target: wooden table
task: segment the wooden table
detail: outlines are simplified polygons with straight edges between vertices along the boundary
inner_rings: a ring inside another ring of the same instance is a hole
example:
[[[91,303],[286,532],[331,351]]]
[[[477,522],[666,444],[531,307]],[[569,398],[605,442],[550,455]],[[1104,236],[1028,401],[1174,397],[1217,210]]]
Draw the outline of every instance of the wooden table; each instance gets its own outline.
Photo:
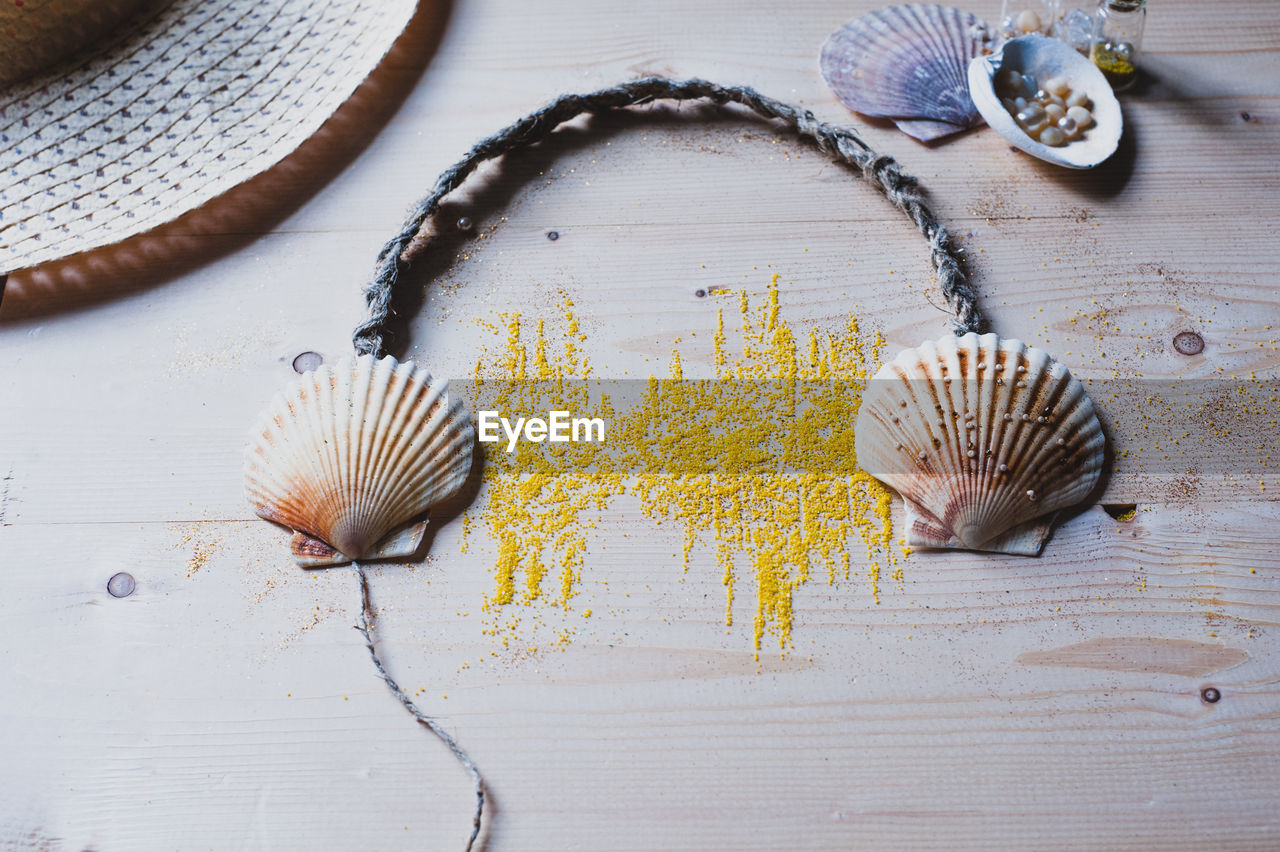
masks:
[[[652,73],[744,83],[852,127],[919,177],[966,251],[994,330],[1047,347],[1083,377],[1278,377],[1280,33],[1275,2],[1151,4],[1143,87],[1122,98],[1127,130],[1117,157],[1094,172],[1062,172],[1016,152],[988,129],[930,148],[844,110],[820,81],[815,58],[825,35],[872,3],[535,3],[477,0],[447,8],[427,0],[391,58],[320,135],[278,168],[157,234],[9,279],[0,313],[0,555],[5,580],[0,716],[8,733],[0,768],[0,849],[458,849],[468,824],[469,782],[443,746],[422,733],[374,675],[357,631],[356,579],[350,570],[303,572],[290,563],[286,533],[253,517],[240,492],[241,448],[250,424],[304,350],[340,358],[362,310],[359,286],[407,207],[470,144],[556,95]],[[382,652],[391,671],[472,753],[492,787],[487,849],[1276,848],[1280,786],[1280,594],[1276,463],[1245,442],[1237,465],[1113,474],[1100,502],[1063,524],[1040,559],[917,552],[874,602],[865,584],[811,582],[798,591],[792,649],[752,652],[750,583],[738,588],[739,619],[726,631],[721,580],[704,546],[681,573],[678,529],[653,526],[623,500],[603,514],[575,607],[595,607],[568,645],[500,655],[479,608],[493,587],[493,546],[481,537],[460,554],[461,517],[438,524],[426,560],[372,571]],[[693,291],[722,285],[762,294],[773,271],[787,281],[783,314],[800,329],[855,313],[898,349],[945,332],[921,237],[879,194],[786,133],[732,111],[660,106],[570,129],[556,142],[484,172],[445,211],[477,222],[473,233],[444,240],[447,262],[420,263],[415,286],[428,286],[405,348],[439,374],[467,377],[485,334],[474,323],[514,309],[538,317],[569,293],[610,375],[663,370],[674,338],[714,328],[713,309]],[[1189,329],[1204,338],[1202,355],[1179,355],[1171,339]],[[117,600],[105,585],[119,571],[136,578],[136,592]],[[1145,441],[1117,419],[1118,452]],[[994,20],[1000,4],[981,0],[973,10]]]

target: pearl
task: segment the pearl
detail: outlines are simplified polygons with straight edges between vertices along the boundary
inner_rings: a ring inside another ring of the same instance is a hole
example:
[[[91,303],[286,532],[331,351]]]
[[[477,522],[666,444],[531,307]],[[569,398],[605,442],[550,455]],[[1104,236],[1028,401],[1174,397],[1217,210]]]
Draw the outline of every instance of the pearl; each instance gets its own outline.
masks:
[[[1039,141],[1043,144],[1053,147],[1061,146],[1066,142],[1066,138],[1062,131],[1053,126],[1045,126],[1040,134]]]
[[[1034,490],[1029,490],[1025,493],[1028,499],[1034,502],[1038,499],[1036,494]]]
[[[1018,30],[1023,33],[1027,33],[1036,32],[1042,29],[1042,22],[1040,16],[1033,10],[1027,9],[1019,13],[1015,20],[1015,25]]]
[[[473,226],[472,220],[468,217],[459,217],[456,223],[457,228],[462,231],[470,231]]]
[[[1023,83],[1021,74],[1017,70],[1011,69],[1002,69],[996,76],[995,83],[997,90],[1005,94],[1012,96],[1016,96],[1021,93]]]
[[[998,71],[994,81],[1004,106],[1014,118],[1019,127],[1033,138],[1048,146],[1057,147],[1082,137],[1085,129],[1094,122],[1084,107],[1090,102],[1085,92],[1073,90],[1066,76],[1049,77],[1041,86],[1031,74],[1019,74],[1011,68]],[[1071,115],[1076,106],[1085,112],[1084,121],[1079,114]],[[1022,14],[1036,14],[1028,11]]]
[[[1092,115],[1089,110],[1082,106],[1074,105],[1068,108],[1066,115],[1074,121],[1079,129],[1083,130],[1091,126],[1094,121]]]
[[[1007,464],[1001,463],[998,468],[1000,472],[1007,472],[1009,468]]]
[[[1036,104],[1029,104],[1026,108],[1020,111],[1015,117],[1019,123],[1025,126],[1043,123],[1046,119],[1046,114],[1043,108]]]

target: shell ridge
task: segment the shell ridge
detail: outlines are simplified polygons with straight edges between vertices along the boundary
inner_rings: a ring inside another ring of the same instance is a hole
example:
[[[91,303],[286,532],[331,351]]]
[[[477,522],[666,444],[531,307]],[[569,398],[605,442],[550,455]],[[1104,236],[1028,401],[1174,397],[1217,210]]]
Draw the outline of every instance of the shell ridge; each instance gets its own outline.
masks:
[[[388,465],[393,463],[399,474],[388,483],[385,498],[391,504],[398,505],[404,493],[417,489],[429,489],[421,471],[431,469],[436,441],[423,442],[422,435],[436,436],[441,427],[448,425],[443,416],[448,413],[439,400],[439,389],[427,376],[425,381],[415,381],[413,396],[405,398],[403,409],[397,412],[396,419],[406,425],[397,430],[398,438],[393,460],[388,455]]]
[[[386,527],[394,521],[394,504],[386,505],[386,480],[397,468],[416,427],[411,418],[413,401],[421,390],[414,380],[413,364],[409,361],[399,365],[388,355],[370,368],[371,375],[377,373],[379,389],[376,405],[364,409],[375,414],[362,418],[369,435],[364,448],[365,456],[359,473],[362,489],[355,511],[372,519],[378,528],[378,538],[387,532]]]
[[[369,511],[368,491],[371,485],[364,466],[366,436],[371,425],[369,416],[353,417],[352,412],[366,412],[379,409],[385,397],[387,372],[382,364],[372,360],[372,356],[362,355],[342,371],[343,390],[332,413],[336,438],[341,458],[342,484],[354,497],[343,509],[341,517],[341,535],[347,542],[341,549],[353,558],[365,557],[382,534],[379,513]],[[367,357],[371,363],[362,362]]]
[[[999,468],[1005,456],[1005,423],[1003,416],[1002,384],[997,383],[998,373],[1005,361],[1000,356],[999,339],[992,333],[975,338],[979,363],[984,367],[981,387],[982,404],[974,416],[980,416],[984,427],[983,440],[983,486],[981,491],[979,511],[986,517],[992,517],[1002,496],[1001,472]]]
[[[461,400],[449,396],[446,382],[440,382],[436,389],[437,395],[426,433],[433,436],[425,452],[421,453],[405,479],[413,478],[423,490],[433,494],[433,502],[440,502],[453,495],[465,480],[470,468],[469,448],[474,445],[474,431]]]
[[[1048,393],[1035,395],[1036,406],[1029,406],[1028,429],[1032,431],[1035,440],[1028,442],[1021,463],[1025,469],[1033,473],[1023,481],[1030,486],[1030,490],[1041,493],[1053,469],[1053,459],[1058,450],[1055,437],[1059,430],[1042,428],[1038,429],[1039,417],[1051,417],[1040,412],[1056,410],[1058,402],[1064,393],[1069,392],[1072,379],[1069,374],[1055,378],[1049,370],[1038,373],[1037,380],[1049,384]],[[1066,492],[1058,492],[1046,501],[1045,509],[1057,508],[1054,500],[1066,500],[1072,495]],[[1035,350],[1040,356],[1048,357],[1040,350]],[[1038,383],[1035,390],[1039,390],[1044,386]],[[1072,491],[1079,490],[1077,485]]]
[[[447,498],[459,488],[469,472],[470,456],[465,456],[466,470],[457,458],[474,443],[474,433],[461,402],[447,400],[447,382],[439,381],[425,387],[421,379],[431,380],[426,373],[414,383],[415,393],[411,396],[406,395],[406,405],[398,415],[397,422],[405,424],[393,431],[401,438],[395,457],[395,476],[391,478],[380,498],[389,506],[401,506],[409,493],[416,491],[426,495],[428,503],[435,503]],[[418,515],[416,509],[405,520]]]
[[[304,472],[302,476],[293,476],[283,485],[293,491],[301,491],[302,502],[312,504],[325,511],[330,509],[331,498],[338,481],[331,453],[309,454],[304,450],[307,430],[323,428],[322,402],[330,391],[328,367],[322,367],[313,373],[304,374],[287,403],[289,418],[286,422],[288,433],[284,455],[290,463],[290,469]],[[319,517],[313,521],[300,513],[292,517],[292,521],[300,524],[300,529],[332,546],[332,542],[325,540],[326,533]]]
[[[400,435],[400,429],[391,415],[398,409],[403,398],[413,392],[412,378],[413,366],[411,362],[399,363],[389,356],[373,360],[367,371],[370,394],[363,408],[367,415],[359,419],[361,438],[360,444],[361,458],[355,473],[361,485],[360,497],[352,511],[367,519],[366,549],[374,553],[392,529],[401,523],[398,513],[382,499],[386,489],[387,464],[382,460],[387,454],[389,437]]]
[[[980,399],[980,389],[974,380],[975,352],[978,338],[971,333],[957,339],[955,347],[956,366],[953,383],[957,385],[962,399],[962,404],[957,421],[957,434],[960,438],[960,453],[958,461],[964,473],[963,485],[966,499],[972,504],[976,504],[981,498],[978,456],[981,445],[980,423],[977,419]]]
[[[950,110],[941,108],[951,94],[958,90],[967,96],[967,82],[960,79],[959,68],[967,69],[968,57],[961,57],[943,15],[929,15],[929,7],[917,4],[912,7],[913,28],[922,44],[927,44],[929,48],[927,54],[921,57],[926,64],[917,66],[916,77],[924,76],[922,71],[932,72],[921,81],[929,83],[921,92],[927,111],[925,116],[951,123],[958,123]]]
[[[917,12],[929,37],[932,48],[928,67],[937,75],[929,93],[929,117],[965,128],[972,125],[977,112],[970,99],[967,75],[968,63],[979,52],[966,31],[978,19],[954,9],[957,14],[942,14],[943,6],[919,6]],[[963,22],[960,18],[961,14],[967,16]]]
[[[1018,383],[1022,381],[1024,362],[1033,350],[1020,340],[1016,347],[1006,347],[1003,375],[1006,399],[1004,410],[1012,417],[1005,425],[1007,432],[1003,457],[1007,469],[1001,479],[1000,488],[991,493],[992,498],[987,508],[988,518],[1009,517],[1019,523],[1038,514],[1038,508],[1026,493],[1025,480],[1029,470],[1034,471],[1033,463],[1025,457],[1025,448],[1034,441],[1033,427],[1028,419],[1027,396],[1019,392]]]
[[[1036,490],[1043,489],[1051,471],[1058,469],[1069,457],[1061,452],[1065,447],[1066,437],[1062,446],[1057,444],[1061,423],[1054,423],[1054,414],[1045,412],[1057,412],[1065,396],[1071,394],[1073,379],[1068,375],[1056,378],[1047,372],[1044,378],[1051,383],[1048,394],[1037,398],[1038,410],[1031,412],[1037,419],[1042,416],[1046,418],[1045,428],[1040,429],[1041,438],[1034,450],[1035,455],[1030,463],[1031,469],[1041,471],[1035,482]],[[1057,509],[1059,501],[1067,500],[1079,489],[1080,478],[1070,492],[1057,492],[1048,495],[1045,509]],[[1076,474],[1083,473],[1077,469]]]
[[[421,410],[418,414],[422,420],[422,451],[406,471],[406,482],[411,478],[419,487],[436,495],[438,480],[454,468],[452,458],[454,446],[458,441],[459,421],[465,418],[465,411],[447,394],[447,383],[433,379],[424,394]]]
[[[915,4],[898,8],[903,11],[897,17],[898,23],[914,36],[915,42],[899,42],[900,49],[894,58],[904,62],[907,57],[916,62],[912,76],[915,86],[908,90],[910,94],[916,97],[921,116],[949,122],[949,116],[938,109],[939,97],[945,92],[947,81],[948,61],[956,58],[944,34],[938,30],[936,21],[929,18],[925,11],[930,7]],[[884,10],[886,19],[893,17],[890,13],[894,7]],[[891,29],[885,34],[891,38],[897,33]],[[921,45],[928,49],[920,51]]]
[[[377,455],[377,464],[367,477],[371,484],[369,493],[383,508],[383,527],[392,527],[404,524],[418,513],[406,498],[419,484],[406,467],[412,459],[422,457],[424,448],[421,438],[431,403],[429,389],[426,385],[429,375],[419,371],[412,362],[406,362],[393,372],[388,380],[395,388],[394,403],[381,407],[379,431],[385,436]]]
[[[368,449],[366,439],[370,432],[370,417],[352,417],[355,412],[377,411],[382,387],[375,380],[383,377],[379,361],[366,353],[354,357],[348,356],[341,361],[338,370],[344,376],[346,392],[332,411],[334,433],[341,448],[342,472],[343,482],[355,486],[350,504],[347,508],[342,519],[343,526],[349,534],[358,536],[365,546],[371,544],[371,532],[367,529],[357,530],[353,518],[358,517],[368,518],[367,505],[369,483],[365,468]]]
[[[345,415],[359,409],[368,402],[368,383],[363,372],[359,368],[361,360],[348,358],[341,360],[334,368],[326,401],[324,430],[330,436],[338,489],[355,481],[359,454],[358,442],[361,430],[361,422]],[[368,537],[360,525],[353,522],[352,513],[349,505],[338,507],[327,541],[344,555],[353,558],[360,556],[360,544]]]

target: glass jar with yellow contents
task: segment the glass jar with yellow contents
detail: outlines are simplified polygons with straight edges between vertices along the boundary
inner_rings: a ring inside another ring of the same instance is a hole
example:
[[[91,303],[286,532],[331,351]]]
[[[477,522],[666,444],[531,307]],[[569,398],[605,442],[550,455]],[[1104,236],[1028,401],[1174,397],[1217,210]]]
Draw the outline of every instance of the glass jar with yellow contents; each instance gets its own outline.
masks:
[[[1133,83],[1137,75],[1137,59],[1141,44],[1146,14],[1145,0],[1102,0],[1095,17],[1095,29],[1091,52],[1091,58],[1117,92],[1124,89]]]

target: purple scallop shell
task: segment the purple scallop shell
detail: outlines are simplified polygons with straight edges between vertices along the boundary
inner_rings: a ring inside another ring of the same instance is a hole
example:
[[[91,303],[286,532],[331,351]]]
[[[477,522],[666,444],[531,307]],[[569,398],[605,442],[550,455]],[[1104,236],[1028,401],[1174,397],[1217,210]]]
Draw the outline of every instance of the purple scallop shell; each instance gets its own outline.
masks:
[[[949,7],[913,4],[883,8],[851,21],[833,33],[824,44],[819,61],[823,78],[841,101],[852,110],[870,116],[892,118],[902,131],[925,142],[978,125],[982,120],[969,94],[967,71],[970,60],[989,51],[991,41],[989,25],[971,13]]]

